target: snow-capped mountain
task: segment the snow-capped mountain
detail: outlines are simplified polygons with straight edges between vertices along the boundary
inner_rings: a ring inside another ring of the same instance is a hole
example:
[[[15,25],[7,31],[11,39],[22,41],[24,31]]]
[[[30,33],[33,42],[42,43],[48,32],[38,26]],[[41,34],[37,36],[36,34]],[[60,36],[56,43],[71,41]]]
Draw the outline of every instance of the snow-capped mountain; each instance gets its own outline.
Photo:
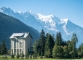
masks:
[[[18,19],[28,25],[34,28],[40,32],[42,28],[43,29],[44,29],[46,33],[48,32],[52,34],[55,34],[56,37],[56,32],[60,31],[64,40],[70,40],[73,33],[76,33],[79,41],[78,45],[79,44],[83,42],[82,39],[83,39],[82,35],[83,37],[83,28],[73,23],[68,19],[61,19],[53,15],[45,15],[38,13],[34,13],[31,11],[22,12],[20,11],[13,11],[12,9],[4,7],[2,7],[1,9],[0,7],[0,12],[1,12],[14,17]]]

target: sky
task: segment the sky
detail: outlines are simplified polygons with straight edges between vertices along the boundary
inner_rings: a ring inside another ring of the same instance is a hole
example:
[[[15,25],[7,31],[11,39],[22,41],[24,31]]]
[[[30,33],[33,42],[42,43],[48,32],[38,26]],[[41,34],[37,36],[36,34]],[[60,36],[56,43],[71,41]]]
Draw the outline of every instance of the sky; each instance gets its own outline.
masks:
[[[59,18],[62,19],[67,18],[72,22],[82,27],[83,27],[83,0],[0,0],[0,8],[4,6],[7,7],[8,7],[14,10],[14,11],[18,11],[27,12],[25,11],[29,10],[35,13],[40,13],[44,15],[54,15]]]

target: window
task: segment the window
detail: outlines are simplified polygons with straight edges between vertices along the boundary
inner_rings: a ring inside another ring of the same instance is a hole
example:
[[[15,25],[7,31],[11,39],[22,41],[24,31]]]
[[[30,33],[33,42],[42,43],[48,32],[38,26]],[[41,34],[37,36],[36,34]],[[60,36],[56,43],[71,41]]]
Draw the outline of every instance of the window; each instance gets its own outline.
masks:
[[[17,42],[17,48],[19,48],[19,42]]]
[[[14,41],[14,48],[16,48],[16,38]]]
[[[14,47],[16,50],[16,42],[14,42]]]
[[[21,41],[20,44],[20,49],[22,46],[21,45]]]

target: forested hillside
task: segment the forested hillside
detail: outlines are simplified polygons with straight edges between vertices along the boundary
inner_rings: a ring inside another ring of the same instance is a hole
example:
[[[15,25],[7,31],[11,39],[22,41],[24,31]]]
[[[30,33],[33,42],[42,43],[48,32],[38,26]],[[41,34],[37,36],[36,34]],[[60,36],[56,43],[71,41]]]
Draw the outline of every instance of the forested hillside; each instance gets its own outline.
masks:
[[[40,38],[39,37],[39,32],[33,28],[29,26],[26,25],[19,20],[13,17],[6,15],[2,13],[0,13],[0,43],[3,39],[6,43],[6,45],[9,50],[10,46],[10,42],[9,37],[14,33],[28,32],[30,32],[33,38],[32,44],[36,39]]]

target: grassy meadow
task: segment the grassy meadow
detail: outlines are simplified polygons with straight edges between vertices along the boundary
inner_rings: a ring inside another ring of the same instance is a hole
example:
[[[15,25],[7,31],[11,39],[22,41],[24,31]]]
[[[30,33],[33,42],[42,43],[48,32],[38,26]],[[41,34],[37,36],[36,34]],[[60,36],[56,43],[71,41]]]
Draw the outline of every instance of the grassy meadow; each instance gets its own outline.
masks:
[[[44,59],[10,59],[6,58],[8,59],[0,59],[1,60],[83,60],[83,59],[52,59],[48,58]]]
[[[7,56],[7,58],[2,58],[5,56],[0,55],[0,60],[78,60],[83,60],[83,59],[58,59],[54,58],[56,59],[52,58],[43,58],[39,59],[41,58],[35,59],[27,59],[23,58],[23,59],[22,58],[16,59],[18,58],[14,58],[12,59],[11,56]]]

